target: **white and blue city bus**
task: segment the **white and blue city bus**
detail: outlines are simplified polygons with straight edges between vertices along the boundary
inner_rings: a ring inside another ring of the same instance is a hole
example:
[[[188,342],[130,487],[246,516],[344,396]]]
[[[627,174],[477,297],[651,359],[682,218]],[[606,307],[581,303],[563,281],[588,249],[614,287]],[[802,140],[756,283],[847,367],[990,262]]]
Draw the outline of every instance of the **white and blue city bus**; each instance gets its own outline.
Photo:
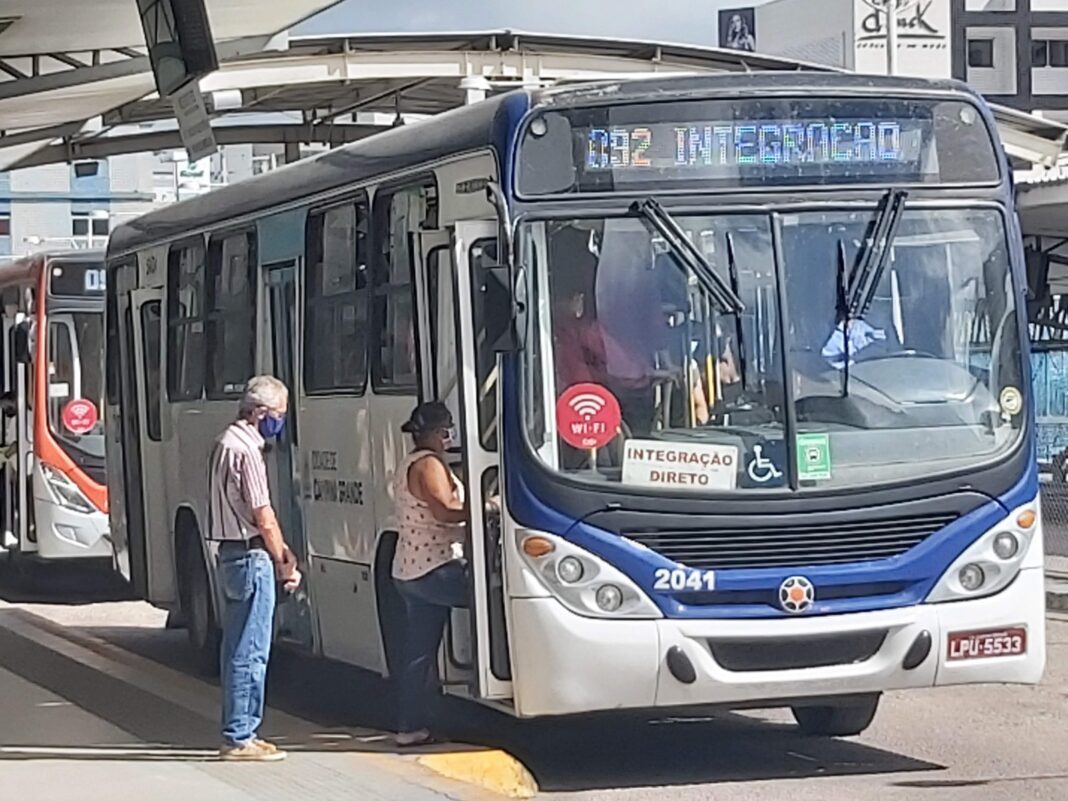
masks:
[[[409,446],[399,429],[418,399],[442,398],[453,410],[462,434],[454,459],[469,491],[470,610],[455,610],[440,661],[447,690],[529,717],[616,709],[789,706],[806,732],[847,736],[869,725],[882,691],[979,682],[1038,682],[1045,663],[1043,557],[1028,368],[1022,253],[1009,172],[988,107],[961,83],[779,72],[644,80],[505,94],[416,125],[408,125],[137,219],[113,232],[108,255],[109,453],[113,534],[121,563],[148,601],[182,613],[193,643],[210,663],[217,635],[212,553],[199,537],[205,526],[207,454],[249,375],[269,370],[291,386],[291,425],[269,456],[274,498],[307,582],[280,610],[277,638],[309,652],[386,673],[401,624],[389,568],[395,541],[389,483]]]

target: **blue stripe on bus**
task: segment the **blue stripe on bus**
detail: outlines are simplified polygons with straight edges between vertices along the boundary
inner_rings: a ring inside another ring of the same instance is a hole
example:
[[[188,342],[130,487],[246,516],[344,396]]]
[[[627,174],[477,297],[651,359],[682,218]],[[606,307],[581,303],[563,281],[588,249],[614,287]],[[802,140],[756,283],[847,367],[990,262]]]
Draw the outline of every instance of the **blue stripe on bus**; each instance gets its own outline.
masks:
[[[911,606],[922,602],[947,567],[977,538],[1006,518],[1010,510],[1035,499],[1038,491],[1037,465],[1034,460],[1034,438],[1032,432],[1026,444],[1032,454],[1026,474],[1006,493],[948,525],[905,554],[887,559],[836,565],[779,567],[765,569],[725,570],[716,572],[716,590],[707,604],[691,605],[679,601],[672,592],[656,592],[652,590],[656,569],[678,567],[675,562],[589,523],[578,523],[534,496],[523,476],[520,432],[514,419],[504,425],[505,478],[509,508],[524,526],[562,536],[614,565],[642,587],[667,618],[732,619],[784,617],[788,614],[773,605],[780,583],[790,576],[802,574],[816,585],[817,604],[807,615],[854,613]],[[521,404],[507,402],[516,387],[515,359],[509,359],[502,374],[502,389],[506,399],[503,409],[519,409]],[[717,595],[726,601],[732,593],[760,594],[761,600],[755,603],[716,603]],[[820,592],[845,596],[820,601]],[[882,587],[887,589],[886,594],[867,594]]]

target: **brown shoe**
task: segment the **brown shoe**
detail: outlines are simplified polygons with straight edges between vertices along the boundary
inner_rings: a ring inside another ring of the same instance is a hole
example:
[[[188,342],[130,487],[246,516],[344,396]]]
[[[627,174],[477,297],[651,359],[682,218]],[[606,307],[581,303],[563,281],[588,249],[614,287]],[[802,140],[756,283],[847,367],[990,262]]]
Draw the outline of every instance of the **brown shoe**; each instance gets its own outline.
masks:
[[[263,739],[255,738],[252,742],[259,747],[270,753],[279,753],[280,749],[272,743]]]
[[[255,740],[239,745],[225,745],[220,750],[220,758],[225,761],[246,762],[274,762],[284,760],[287,756],[285,752],[278,749],[270,744]]]

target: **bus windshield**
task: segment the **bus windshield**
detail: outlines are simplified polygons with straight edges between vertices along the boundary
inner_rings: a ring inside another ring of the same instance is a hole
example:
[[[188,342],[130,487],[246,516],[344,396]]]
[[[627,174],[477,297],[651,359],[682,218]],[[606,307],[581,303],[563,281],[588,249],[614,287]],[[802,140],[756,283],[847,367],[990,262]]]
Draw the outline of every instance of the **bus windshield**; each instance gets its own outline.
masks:
[[[670,215],[719,281],[703,280],[693,261],[679,255],[679,244],[638,216],[581,218],[526,223],[521,229],[521,257],[532,272],[534,302],[525,360],[529,387],[525,423],[534,448],[548,465],[577,479],[666,490],[722,491],[870,486],[960,469],[998,456],[1014,445],[1023,423],[1021,352],[1002,212],[994,208],[938,209],[909,203],[896,219],[881,270],[874,271],[867,304],[848,314],[850,282],[863,262],[879,208],[781,214]],[[595,405],[619,405],[619,424],[607,412],[614,439],[581,441],[562,429],[601,410],[567,406],[577,384],[590,389]],[[727,287],[743,306],[728,303],[714,287]]]
[[[92,457],[104,458],[103,417],[101,413],[104,394],[104,381],[103,314],[99,312],[54,312],[49,314],[49,384],[48,417],[52,432],[63,445],[79,450]],[[88,405],[72,403],[77,400],[88,401],[93,407],[88,418],[83,414]]]

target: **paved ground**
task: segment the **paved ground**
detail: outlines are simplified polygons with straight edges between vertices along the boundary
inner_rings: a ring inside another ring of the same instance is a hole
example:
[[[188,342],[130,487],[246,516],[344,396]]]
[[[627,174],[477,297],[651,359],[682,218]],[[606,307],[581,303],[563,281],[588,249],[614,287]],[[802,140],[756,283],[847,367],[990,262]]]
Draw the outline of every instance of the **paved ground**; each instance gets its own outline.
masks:
[[[485,798],[484,792],[440,780],[407,758],[388,755],[388,743],[375,729],[390,725],[392,704],[387,686],[348,667],[286,656],[272,665],[270,734],[283,737],[296,754],[282,766],[227,766],[209,760],[214,741],[215,688],[192,675],[181,632],[163,629],[164,616],[139,602],[107,601],[116,594],[104,587],[92,603],[74,606],[23,602],[0,610],[0,797],[64,801],[167,801],[196,797],[199,801],[292,798],[410,799]],[[462,741],[502,746],[519,756],[535,775],[545,795],[564,801],[733,801],[816,796],[823,801],[1065,799],[1068,794],[1068,619],[1054,612],[1049,629],[1050,659],[1046,681],[1039,687],[992,687],[949,689],[887,696],[875,725],[864,736],[847,742],[800,738],[782,713],[728,714],[687,722],[622,715],[524,724],[465,704],[443,704],[438,712],[444,726]],[[27,611],[61,625],[60,637],[38,643],[21,631]],[[87,651],[77,643],[100,643]]]

